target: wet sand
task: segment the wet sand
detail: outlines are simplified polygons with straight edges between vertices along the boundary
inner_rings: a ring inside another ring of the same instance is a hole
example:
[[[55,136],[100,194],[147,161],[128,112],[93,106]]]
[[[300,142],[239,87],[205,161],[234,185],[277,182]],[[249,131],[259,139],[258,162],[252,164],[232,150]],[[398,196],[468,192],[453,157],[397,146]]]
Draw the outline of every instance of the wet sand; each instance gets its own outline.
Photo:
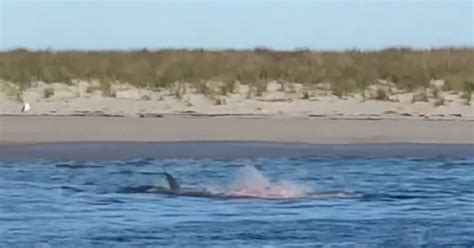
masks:
[[[59,143],[3,147],[0,151],[0,160],[30,160],[43,159],[47,160],[110,161],[139,159],[137,160],[160,159],[245,159],[268,158],[291,158],[314,157],[322,158],[333,157],[368,157],[372,158],[383,157],[406,157],[425,158],[454,157],[474,157],[474,144],[413,144],[401,143],[379,144],[314,144],[271,142],[220,141],[184,141],[182,142],[95,142]]]
[[[154,142],[177,141],[252,141],[275,142],[295,142],[317,144],[359,144],[382,143],[420,143],[443,144],[474,144],[474,121],[437,121],[415,120],[339,120],[317,119],[255,119],[226,117],[220,118],[178,117],[154,118],[81,117],[24,116],[0,116],[0,147],[46,143],[69,142]]]

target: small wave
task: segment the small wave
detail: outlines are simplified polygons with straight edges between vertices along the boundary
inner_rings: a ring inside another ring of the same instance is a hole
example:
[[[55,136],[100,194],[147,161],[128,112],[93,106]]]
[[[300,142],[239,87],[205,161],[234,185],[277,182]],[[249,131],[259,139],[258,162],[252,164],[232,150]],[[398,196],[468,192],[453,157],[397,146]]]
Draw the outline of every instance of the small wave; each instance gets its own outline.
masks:
[[[84,192],[84,190],[82,190],[82,189],[71,186],[64,185],[60,187],[63,191],[64,190],[72,192]]]

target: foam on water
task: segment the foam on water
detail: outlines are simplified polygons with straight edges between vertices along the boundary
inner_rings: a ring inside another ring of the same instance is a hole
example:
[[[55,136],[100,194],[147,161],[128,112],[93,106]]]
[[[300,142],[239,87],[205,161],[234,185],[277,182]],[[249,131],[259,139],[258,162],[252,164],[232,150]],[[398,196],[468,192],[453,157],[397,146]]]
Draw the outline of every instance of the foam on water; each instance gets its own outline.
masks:
[[[278,199],[301,198],[310,196],[316,193],[311,188],[311,187],[288,180],[280,180],[273,182],[266,177],[258,170],[253,166],[248,165],[239,168],[235,171],[233,181],[229,184],[224,183],[220,186],[215,186],[203,185],[197,186],[187,185],[186,182],[182,182],[182,189],[175,194],[182,196],[187,196],[213,198],[255,198]],[[169,186],[151,185],[143,185],[136,187],[127,187],[119,192],[124,193],[162,193],[169,194],[169,191],[164,191],[160,188],[166,188]],[[181,180],[177,178],[179,182]]]
[[[294,198],[305,197],[309,195],[311,191],[309,187],[287,180],[272,182],[253,166],[246,165],[246,166],[239,168],[235,173],[235,178],[233,182],[230,186],[226,194],[232,196],[238,196],[268,198]]]

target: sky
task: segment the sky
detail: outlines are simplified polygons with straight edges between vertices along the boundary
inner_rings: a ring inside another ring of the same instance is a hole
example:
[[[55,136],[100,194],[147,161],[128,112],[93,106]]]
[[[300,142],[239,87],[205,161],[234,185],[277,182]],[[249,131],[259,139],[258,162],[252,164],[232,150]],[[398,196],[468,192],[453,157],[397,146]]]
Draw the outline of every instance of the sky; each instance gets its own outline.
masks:
[[[0,49],[5,50],[17,48],[62,50],[67,49],[89,50],[114,49],[133,49],[194,48],[217,49],[249,49],[257,47],[264,47],[279,50],[290,50],[298,48],[306,48],[318,50],[375,49],[398,46],[418,48],[427,48],[451,46],[474,46],[473,18],[474,0],[442,1],[376,0],[277,1],[223,0],[219,1],[179,0],[172,1],[156,0],[121,1],[105,0],[29,0],[0,0]]]

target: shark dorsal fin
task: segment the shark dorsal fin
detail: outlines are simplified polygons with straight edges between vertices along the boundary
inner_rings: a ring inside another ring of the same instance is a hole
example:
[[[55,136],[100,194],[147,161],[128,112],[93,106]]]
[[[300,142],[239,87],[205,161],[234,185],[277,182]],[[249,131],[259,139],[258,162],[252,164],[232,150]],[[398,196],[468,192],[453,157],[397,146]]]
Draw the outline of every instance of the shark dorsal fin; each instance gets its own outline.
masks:
[[[166,172],[162,173],[164,174],[168,182],[170,189],[170,190],[175,191],[179,191],[180,187],[180,186],[173,176],[170,174]]]

